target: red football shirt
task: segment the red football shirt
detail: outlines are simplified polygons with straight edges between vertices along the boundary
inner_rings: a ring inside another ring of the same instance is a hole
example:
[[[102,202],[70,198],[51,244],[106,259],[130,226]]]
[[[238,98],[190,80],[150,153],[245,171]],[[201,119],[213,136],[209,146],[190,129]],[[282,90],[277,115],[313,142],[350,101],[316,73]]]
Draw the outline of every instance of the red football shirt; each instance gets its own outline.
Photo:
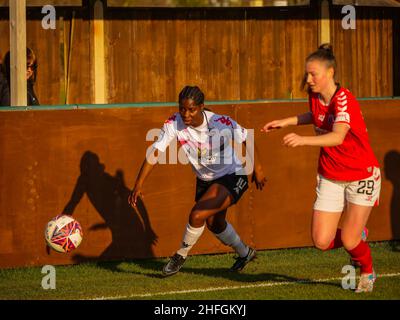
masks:
[[[309,96],[310,109],[313,116],[313,121],[317,132],[322,133],[332,132],[334,123],[346,123],[350,128],[342,144],[334,147],[321,147],[319,159],[318,173],[328,179],[343,181],[354,181],[364,179],[370,177],[373,171],[373,167],[379,167],[379,164],[374,154],[370,145],[367,130],[359,104],[349,90],[341,87],[333,96],[329,105],[325,105],[320,99],[320,95],[312,92]]]

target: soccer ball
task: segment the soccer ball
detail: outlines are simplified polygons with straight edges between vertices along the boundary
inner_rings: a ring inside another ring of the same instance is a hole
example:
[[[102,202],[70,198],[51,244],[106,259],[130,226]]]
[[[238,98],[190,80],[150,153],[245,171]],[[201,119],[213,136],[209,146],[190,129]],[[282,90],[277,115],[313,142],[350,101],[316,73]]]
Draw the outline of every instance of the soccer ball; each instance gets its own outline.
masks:
[[[58,215],[49,222],[48,223],[45,229],[45,238],[48,245],[53,249],[58,252],[65,253],[69,252],[77,248],[80,244],[82,240],[83,234],[81,226],[77,220],[68,215]]]

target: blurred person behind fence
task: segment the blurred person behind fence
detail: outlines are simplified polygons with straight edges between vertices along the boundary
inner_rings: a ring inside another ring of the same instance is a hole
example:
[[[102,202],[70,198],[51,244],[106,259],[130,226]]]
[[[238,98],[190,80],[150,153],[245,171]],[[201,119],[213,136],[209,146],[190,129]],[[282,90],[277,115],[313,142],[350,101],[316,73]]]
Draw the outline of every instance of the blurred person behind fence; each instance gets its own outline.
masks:
[[[31,48],[27,48],[27,68],[26,72],[27,86],[27,102],[28,106],[35,106],[39,105],[39,101],[35,93],[34,89],[34,85],[36,81],[37,77],[37,71],[38,67],[37,58],[35,54]],[[5,55],[1,66],[0,79],[0,106],[11,106],[10,91],[11,93],[10,84],[10,50]]]

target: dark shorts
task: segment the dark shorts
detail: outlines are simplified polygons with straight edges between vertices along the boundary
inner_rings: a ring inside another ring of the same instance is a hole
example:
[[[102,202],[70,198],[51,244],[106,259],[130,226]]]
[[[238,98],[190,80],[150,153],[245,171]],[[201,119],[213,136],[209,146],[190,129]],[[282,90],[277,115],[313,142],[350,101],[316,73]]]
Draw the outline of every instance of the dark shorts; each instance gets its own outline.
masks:
[[[204,181],[197,178],[196,185],[196,192],[195,201],[197,202],[206,192],[211,185],[216,183],[225,186],[228,190],[234,199],[232,204],[236,204],[241,197],[248,188],[248,177],[245,175],[237,175],[235,173],[224,176],[215,180],[209,181]]]

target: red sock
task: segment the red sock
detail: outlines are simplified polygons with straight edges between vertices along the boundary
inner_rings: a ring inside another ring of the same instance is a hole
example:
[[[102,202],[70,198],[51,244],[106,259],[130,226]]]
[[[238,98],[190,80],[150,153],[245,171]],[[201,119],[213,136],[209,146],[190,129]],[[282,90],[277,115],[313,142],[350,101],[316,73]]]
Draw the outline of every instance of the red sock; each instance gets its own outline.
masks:
[[[329,246],[325,251],[326,251],[343,247],[343,244],[341,238],[341,229],[338,228],[335,236],[334,241],[333,239]]]
[[[371,251],[369,245],[365,242],[361,240],[359,244],[353,249],[351,250],[347,250],[347,251],[351,256],[352,260],[359,263],[361,266],[361,273],[372,273],[373,271],[372,260]]]

